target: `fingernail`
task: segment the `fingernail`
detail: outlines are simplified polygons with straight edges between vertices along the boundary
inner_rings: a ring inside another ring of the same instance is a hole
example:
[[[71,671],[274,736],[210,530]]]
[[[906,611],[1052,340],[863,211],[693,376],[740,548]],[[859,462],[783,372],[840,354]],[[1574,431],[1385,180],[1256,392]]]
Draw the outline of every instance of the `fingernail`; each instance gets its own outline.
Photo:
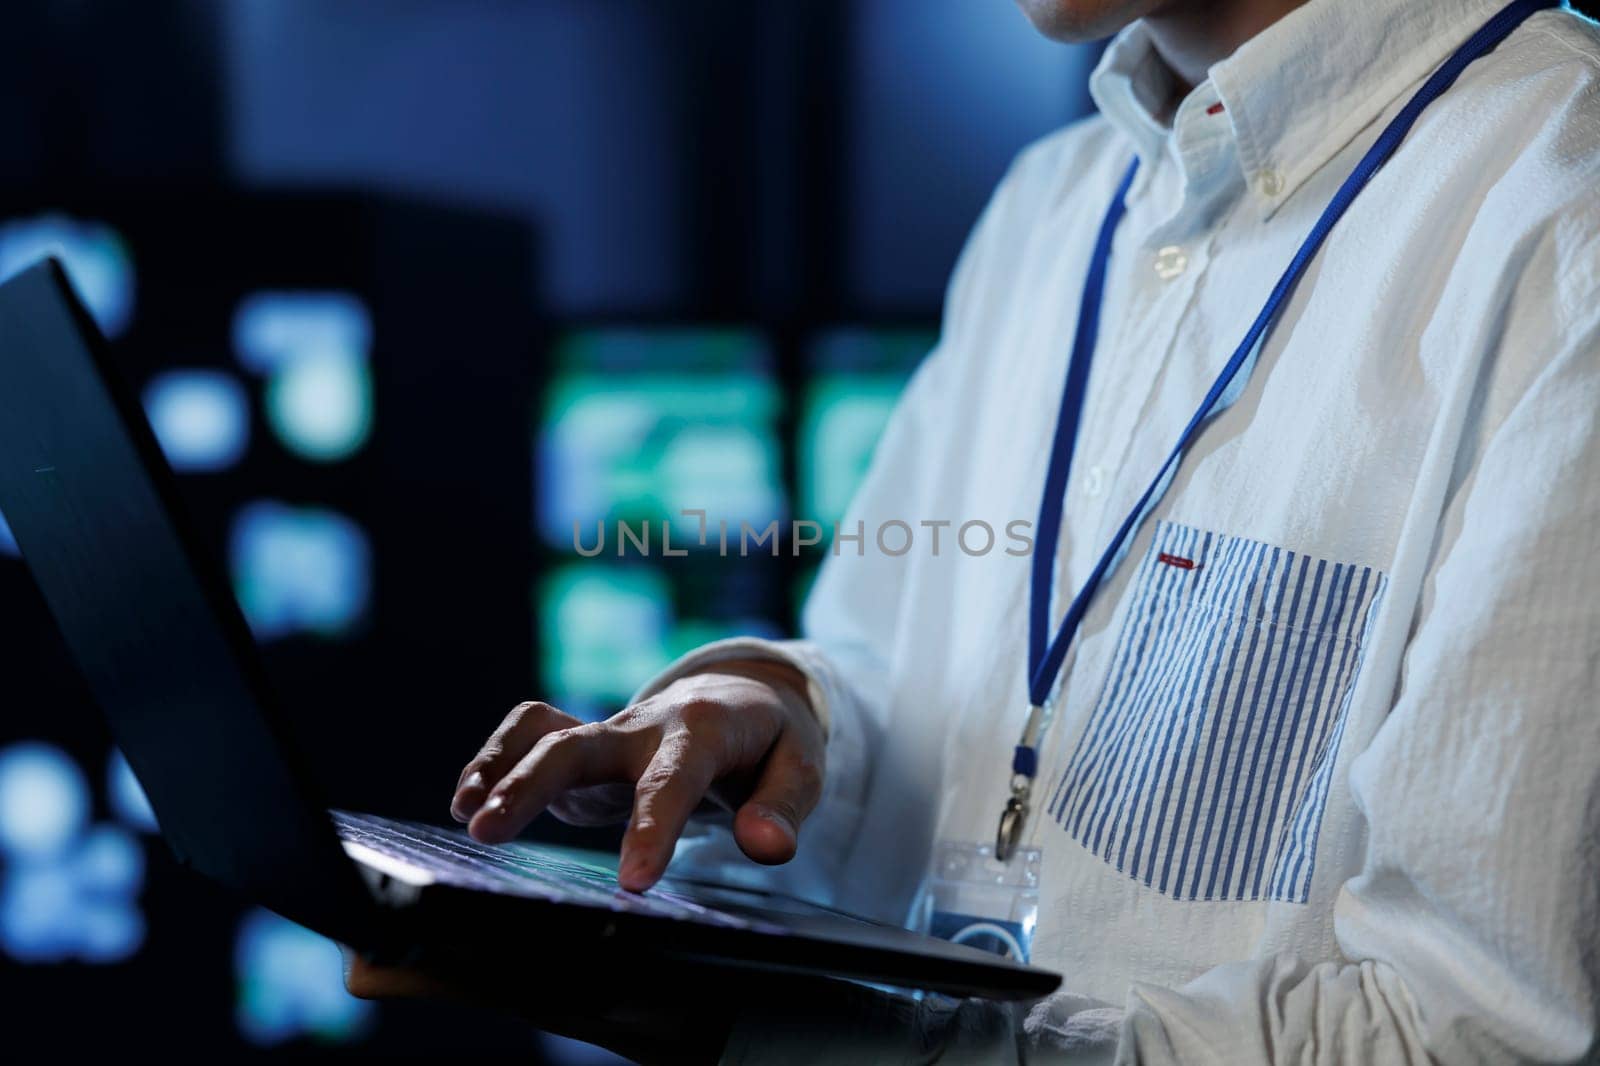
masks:
[[[490,796],[483,806],[482,810],[487,813],[494,814],[500,813],[506,806],[505,798],[499,794],[495,794]]]
[[[466,822],[477,812],[482,800],[482,795],[485,790],[485,783],[481,774],[475,772],[470,775],[453,796],[450,808],[452,816],[459,822]]]
[[[772,808],[757,804],[756,812],[762,819],[779,827],[793,840],[796,836],[796,830],[787,818]]]

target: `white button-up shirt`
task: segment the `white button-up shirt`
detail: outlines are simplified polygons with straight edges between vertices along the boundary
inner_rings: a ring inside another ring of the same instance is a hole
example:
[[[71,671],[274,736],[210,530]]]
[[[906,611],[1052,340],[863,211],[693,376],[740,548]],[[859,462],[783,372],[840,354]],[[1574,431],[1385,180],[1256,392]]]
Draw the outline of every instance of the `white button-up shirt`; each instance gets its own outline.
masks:
[[[1567,1061],[1594,1047],[1600,985],[1600,31],[1570,11],[1537,13],[1433,104],[1332,233],[1265,341],[1246,389],[1204,432],[1085,618],[1053,702],[1025,841],[1044,852],[1035,962],[1062,971],[1067,992],[1033,1012],[1029,1033],[1044,1044],[1074,1030],[1073,1011],[1094,1000],[1119,1010],[1121,1053],[1142,1062]],[[1134,155],[1141,163],[1112,252],[1098,344],[1066,502],[1052,617],[1058,617],[1149,480],[1334,190],[1423,79],[1501,5],[1483,0],[1311,0],[1239,49],[1174,106],[1173,82],[1138,23],[1117,37],[1091,81],[1100,112],[1021,154],[979,222],[950,285],[941,342],[909,385],[843,531],[866,537],[837,544],[807,605],[805,641],[712,644],[674,667],[668,677],[727,656],[780,655],[803,669],[830,733],[827,796],[803,832],[800,860],[774,876],[856,910],[904,920],[938,839],[991,841],[1025,714],[1027,557],[966,552],[945,536],[935,557],[924,522],[1034,521],[1090,249],[1112,191]],[[679,857],[740,871],[725,834],[708,826]],[[921,534],[903,555],[886,555],[873,533],[896,520]]]

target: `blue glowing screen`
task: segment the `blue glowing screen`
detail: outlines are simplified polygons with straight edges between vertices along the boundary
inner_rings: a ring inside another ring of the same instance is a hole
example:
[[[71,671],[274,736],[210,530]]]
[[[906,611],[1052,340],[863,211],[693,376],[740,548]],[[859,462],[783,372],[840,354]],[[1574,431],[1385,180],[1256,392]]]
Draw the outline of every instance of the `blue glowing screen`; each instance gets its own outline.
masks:
[[[235,945],[234,964],[237,994],[235,1016],[239,1032],[252,1043],[268,1046],[303,1037],[330,1042],[347,1040],[362,1034],[374,1019],[374,1004],[352,997],[344,987],[340,951],[331,941],[266,910],[256,909],[247,913],[240,924]]]
[[[313,462],[336,462],[357,453],[369,439],[374,416],[370,358],[373,331],[370,316],[360,298],[345,292],[260,292],[245,299],[235,313],[232,338],[237,358],[245,368],[266,378],[266,418],[276,436],[292,453]]]
[[[560,707],[579,717],[600,718],[624,703],[639,686],[677,657],[709,641],[737,635],[780,637],[780,629],[767,619],[750,617],[727,620],[707,620],[679,613],[669,581],[659,567],[593,560],[573,562],[556,570],[538,585],[536,608],[542,637],[542,673]]]
[[[134,311],[134,271],[131,256],[124,241],[112,227],[100,222],[74,219],[58,213],[0,223],[0,281],[50,255],[59,258],[76,292],[105,335],[115,338],[127,328]]]
[[[216,472],[232,466],[241,459],[249,444],[250,414],[249,399],[241,383],[228,372],[204,369],[185,369],[166,371],[151,380],[142,394],[146,415],[170,465],[179,472]]]
[[[866,472],[878,440],[910,374],[935,341],[933,334],[918,330],[851,328],[827,330],[814,337],[806,353],[810,377],[803,391],[798,427],[797,458],[800,515],[821,523],[827,531],[841,518]]]
[[[732,329],[616,329],[575,332],[556,349],[557,374],[548,389],[536,424],[538,485],[536,525],[547,545],[571,550],[575,523],[592,544],[597,523],[629,522],[639,529],[644,521],[672,521],[681,529],[692,523],[679,516],[684,509],[705,510],[712,524],[725,519],[734,530],[744,521],[758,528],[787,515],[776,426],[781,404],[767,345],[756,333]]]
[[[144,878],[144,854],[136,838],[114,824],[91,825],[91,798],[85,777],[73,759],[54,745],[23,740],[0,751],[0,922],[0,949],[17,961],[31,963],[81,962],[106,963],[120,961],[136,951],[144,938],[144,920],[137,900]]]
[[[247,504],[235,518],[230,539],[229,558],[235,594],[256,637],[267,641],[299,633],[334,638],[346,634],[364,620],[371,595],[372,554],[366,535],[352,519],[329,509],[292,506],[270,500]]]
[[[0,852],[13,860],[48,859],[62,853],[85,830],[91,813],[89,789],[77,764],[59,748],[41,742],[18,742],[0,752]]]

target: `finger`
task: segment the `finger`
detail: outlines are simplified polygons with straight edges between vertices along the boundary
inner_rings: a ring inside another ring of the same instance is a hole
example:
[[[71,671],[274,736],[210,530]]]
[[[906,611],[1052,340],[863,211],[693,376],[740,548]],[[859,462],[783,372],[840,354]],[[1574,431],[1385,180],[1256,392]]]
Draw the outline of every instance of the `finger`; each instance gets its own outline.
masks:
[[[735,816],[734,837],[743,852],[754,861],[766,864],[789,862],[796,852],[800,827],[820,800],[823,782],[823,752],[821,739],[790,729],[782,733],[770,752],[754,790]]]
[[[543,735],[530,751],[496,783],[468,824],[468,832],[482,843],[500,843],[512,839],[555,799],[567,790],[631,779],[630,767],[636,770],[643,759],[633,757],[633,749],[643,741],[639,735],[621,732],[600,723],[559,730]]]
[[[642,892],[657,882],[665,870],[682,830],[715,778],[717,766],[710,754],[693,746],[685,733],[664,740],[637,781],[632,819],[622,841],[618,880],[624,890]]]
[[[518,705],[506,717],[476,755],[462,770],[451,803],[451,814],[458,821],[467,822],[481,806],[494,786],[528,753],[541,737],[555,730],[570,728],[579,724],[579,720],[545,703],[530,701]]]
[[[543,735],[558,729],[571,728],[580,724],[580,720],[546,703],[538,701],[525,701],[512,709],[472,760],[468,762],[459,775],[457,789],[468,786],[474,774],[486,781],[485,792],[518,762]]]

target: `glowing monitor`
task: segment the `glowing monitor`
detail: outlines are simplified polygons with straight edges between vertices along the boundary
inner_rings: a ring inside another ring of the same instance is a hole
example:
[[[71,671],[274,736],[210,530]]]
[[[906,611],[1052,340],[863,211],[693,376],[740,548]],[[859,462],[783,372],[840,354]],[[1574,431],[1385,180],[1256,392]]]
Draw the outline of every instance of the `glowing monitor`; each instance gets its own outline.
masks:
[[[348,292],[266,292],[257,293],[245,298],[235,312],[232,329],[235,354],[244,368],[265,376],[287,363],[317,352],[342,352],[366,358],[372,343],[371,319],[361,299]]]
[[[693,522],[680,516],[683,510],[704,510],[711,521],[726,520],[734,530],[744,521],[759,528],[786,515],[776,425],[782,401],[771,375],[771,353],[758,335],[743,330],[619,329],[573,333],[557,348],[557,372],[547,392],[536,430],[538,486],[537,528],[548,545],[571,550],[575,523],[592,542],[597,523],[651,521],[658,532],[662,520],[672,520],[681,533]]]
[[[144,407],[152,428],[172,468],[182,472],[213,472],[229,468],[241,459],[248,445],[250,420],[249,401],[242,385],[230,374],[217,370],[188,369],[163,372],[150,382],[143,393]]]
[[[52,963],[73,960],[92,963],[118,963],[135,952],[143,941],[146,926],[136,898],[143,882],[144,854],[135,840],[119,827],[104,825],[93,828],[73,852],[52,863],[11,865],[0,880],[0,946],[15,960],[30,963]]]
[[[596,718],[622,706],[636,689],[675,658],[703,644],[734,635],[780,636],[778,628],[765,619],[745,617],[727,620],[678,617],[671,585],[661,571],[648,565],[595,562],[570,563],[549,575],[537,589],[537,615],[542,635],[542,677],[561,708],[580,717]]]
[[[538,611],[540,630],[544,635],[542,676],[570,713],[589,718],[625,701],[637,686],[668,663],[664,645],[672,622],[671,590],[663,575],[649,568],[574,564],[557,570],[542,583]]]
[[[812,377],[805,390],[799,421],[798,460],[800,516],[819,522],[829,531],[843,516],[870,463],[873,451],[909,375],[936,340],[928,331],[841,329],[820,334],[807,354]]]
[[[240,925],[235,945],[234,964],[237,992],[235,1019],[240,1032],[250,1043],[273,1046],[302,1036],[325,1041],[344,1041],[360,1035],[373,1021],[374,1004],[353,997],[345,990],[340,952],[332,942],[268,911],[256,909],[247,913]]]
[[[370,315],[358,297],[343,292],[262,292],[245,299],[235,313],[232,338],[237,357],[244,367],[266,377],[266,414],[269,425],[285,446],[300,457],[317,462],[335,462],[357,453],[369,438],[373,421],[373,389],[370,366],[372,331]]]
[[[86,781],[76,763],[55,745],[23,740],[0,751],[0,852],[12,860],[40,860],[62,853],[82,833],[89,820],[90,798]]]
[[[127,245],[112,227],[102,222],[74,219],[58,213],[0,223],[0,281],[5,279],[49,255],[60,259],[73,287],[107,337],[118,337],[127,327],[134,312],[134,271]]]
[[[246,505],[235,518],[230,541],[229,557],[235,593],[256,637],[266,641],[296,634],[336,637],[346,634],[364,620],[371,593],[371,551],[366,535],[352,520],[336,512],[318,508],[299,508],[267,500]]]
[[[87,784],[75,762],[53,744],[18,742],[0,752],[0,920],[0,949],[21,963],[51,963],[72,960],[94,963],[118,962],[137,950],[144,937],[144,921],[136,901],[144,876],[144,855],[137,841],[118,826],[89,824],[90,800]]]

